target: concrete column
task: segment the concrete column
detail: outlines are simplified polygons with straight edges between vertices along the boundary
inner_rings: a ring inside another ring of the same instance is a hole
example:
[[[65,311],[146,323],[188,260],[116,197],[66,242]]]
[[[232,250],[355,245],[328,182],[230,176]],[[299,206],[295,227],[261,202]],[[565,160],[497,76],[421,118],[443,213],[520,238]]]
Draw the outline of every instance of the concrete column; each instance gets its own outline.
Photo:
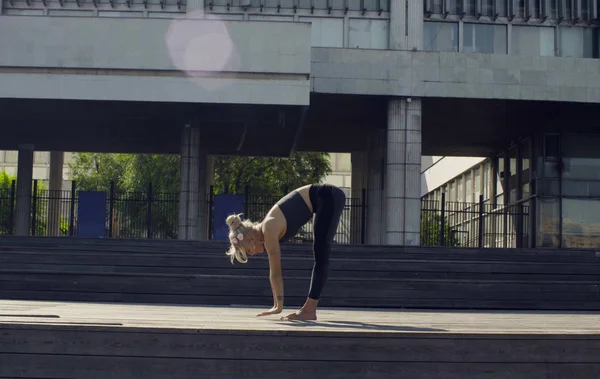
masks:
[[[391,1],[390,14],[390,33],[389,44],[391,50],[404,50],[415,51],[423,49],[423,0],[395,0]]]
[[[186,240],[206,240],[208,225],[207,220],[208,208],[207,204],[208,196],[208,188],[212,180],[212,156],[208,156],[204,150],[200,149],[200,129],[196,126],[185,126],[182,135],[181,161],[180,184],[179,215],[178,226],[178,238]]]
[[[199,164],[200,142],[200,136],[199,129],[190,125],[186,125],[182,132],[181,156],[180,165],[180,185],[179,208],[178,233],[178,239],[189,240],[196,239],[197,222],[198,204]]]
[[[64,153],[59,151],[51,151],[50,154],[49,190],[48,215],[48,235],[54,237],[60,236],[60,216],[61,196],[63,177]]]
[[[15,232],[16,236],[29,236],[31,229],[31,217],[32,189],[34,153],[34,146],[30,144],[19,145],[18,160],[16,197]]]
[[[206,179],[206,183],[205,187],[206,191],[205,196],[206,200],[205,204],[204,211],[206,215],[206,224],[204,229],[206,233],[204,239],[208,239],[210,230],[210,222],[211,222],[210,218],[209,205],[208,201],[210,197],[210,186],[214,185],[214,156],[210,155],[207,155],[206,162],[207,172]]]
[[[208,163],[212,163],[212,156],[207,155],[205,151],[200,150],[198,160],[198,181],[197,196],[198,200],[197,223],[196,239],[201,240],[207,240],[208,234],[207,235],[208,227],[208,197],[209,179],[212,175],[212,164],[210,168]]]
[[[351,198],[361,201],[362,197],[362,190],[367,188],[367,184],[366,175],[368,170],[367,163],[367,154],[364,150],[360,152],[351,152],[351,159],[352,168],[351,177]],[[351,243],[356,244],[361,244],[361,232],[363,211],[362,206],[365,205],[361,203],[359,207],[352,207],[351,212]]]
[[[386,216],[385,228],[386,232],[385,243],[393,245],[420,245],[420,217],[421,209],[420,190],[421,180],[420,176],[421,158],[421,99],[392,99],[388,103],[387,155],[385,188]]]
[[[367,164],[368,169],[367,186],[367,229],[366,234],[367,244],[383,244],[385,232],[384,228],[385,212],[384,186],[385,164],[385,129],[373,129],[370,133],[368,139]]]

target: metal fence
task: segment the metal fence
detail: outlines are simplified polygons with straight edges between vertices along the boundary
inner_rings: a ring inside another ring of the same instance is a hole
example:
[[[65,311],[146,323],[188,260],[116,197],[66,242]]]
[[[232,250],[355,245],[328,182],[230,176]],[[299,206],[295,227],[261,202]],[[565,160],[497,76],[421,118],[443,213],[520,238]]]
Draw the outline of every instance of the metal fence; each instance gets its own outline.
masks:
[[[106,237],[126,239],[142,238],[177,239],[178,233],[179,193],[154,193],[151,184],[145,192],[117,192],[113,183],[109,190],[106,194]],[[74,183],[69,191],[50,191],[40,187],[37,180],[33,184],[31,223],[30,235],[35,236],[60,236],[64,237],[77,236],[79,195]],[[363,190],[362,198],[348,198],[334,239],[334,243],[343,244],[354,243],[359,244],[365,242],[365,223],[366,213]],[[11,189],[4,190],[0,189],[0,235],[14,235],[16,196],[16,189],[13,182]],[[275,203],[280,199],[281,195],[252,194],[247,191],[244,195],[244,213],[246,217],[255,220],[261,220]],[[313,240],[311,219],[290,242],[309,243]],[[213,216],[214,197],[212,187],[207,202],[209,214],[210,229],[209,238],[213,238],[214,223]]]
[[[486,247],[527,247],[529,243],[529,206],[525,204],[502,206],[480,202],[474,203],[446,202],[443,195],[441,201],[422,200],[421,215],[421,246]],[[119,192],[111,185],[106,202],[106,238],[136,238],[176,239],[178,232],[179,193],[154,193],[150,184],[145,192]],[[42,189],[35,180],[32,195],[31,227],[30,234],[34,236],[77,236],[79,194],[74,183],[70,191],[51,191]],[[337,244],[365,244],[367,211],[365,189],[359,198],[348,197],[334,239]],[[9,188],[0,189],[0,235],[13,235],[15,230],[16,206],[16,187],[14,181]],[[251,220],[261,220],[276,202],[281,198],[282,194],[253,194],[247,191],[243,194],[243,214]],[[299,243],[312,243],[312,219],[288,242]],[[207,200],[209,216],[209,238],[214,239],[214,224],[225,220],[214,220],[214,197],[212,187]]]
[[[427,200],[422,200],[421,223],[421,246],[430,246],[474,247],[489,248],[504,248],[527,247],[529,243],[529,206],[525,204],[508,205],[508,206],[485,203],[482,197],[479,203],[446,202],[443,195],[441,201]]]

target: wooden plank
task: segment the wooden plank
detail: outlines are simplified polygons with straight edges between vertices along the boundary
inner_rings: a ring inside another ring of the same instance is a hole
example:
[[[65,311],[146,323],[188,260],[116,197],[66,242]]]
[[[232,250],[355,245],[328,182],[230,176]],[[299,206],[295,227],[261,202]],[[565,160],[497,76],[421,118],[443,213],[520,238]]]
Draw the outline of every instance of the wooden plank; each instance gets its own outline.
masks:
[[[400,377],[413,378],[478,379],[504,379],[508,377],[534,379],[548,379],[547,372],[559,365],[550,363],[538,364],[509,364],[449,363],[420,363],[386,362],[371,363],[365,362],[342,362],[310,361],[306,362],[234,360],[168,359],[125,357],[51,356],[23,355],[6,354],[3,358],[11,363],[0,368],[0,375],[26,375],[38,378],[71,378],[104,379],[108,377],[117,377],[121,379],[137,378],[154,379],[162,378],[179,379],[199,378],[222,379],[252,378],[271,379],[303,379],[310,377],[333,379],[365,378],[396,379]],[[587,372],[599,372],[595,364],[585,364],[586,370],[578,379],[596,379],[598,376],[589,376]]]
[[[298,331],[284,335],[268,332],[258,333],[247,331],[223,334],[213,330],[199,330],[192,333],[161,329],[140,331],[135,328],[56,327],[44,329],[33,327],[28,328],[8,326],[0,337],[0,353],[86,355],[145,357],[209,359],[235,359],[303,361],[308,360],[390,362],[454,362],[460,356],[462,362],[525,363],[567,363],[571,362],[600,363],[600,356],[596,353],[600,347],[600,337],[574,338],[554,334],[546,335],[495,335],[479,334],[461,335],[444,333],[444,329],[428,328],[404,328],[407,333],[351,334],[344,336],[327,332],[309,333]],[[419,334],[419,330],[430,330],[428,334]],[[364,323],[365,331],[372,324]]]
[[[150,306],[0,301],[5,316],[0,315],[0,362],[0,377],[61,378],[187,378],[191,377],[220,378],[258,377],[263,379],[316,377],[321,378],[396,378],[495,379],[510,377],[534,379],[575,377],[595,379],[600,372],[600,334],[598,314],[559,312],[386,312],[374,310],[347,311],[322,309],[319,322],[295,323],[276,321],[276,317],[254,318],[255,309],[221,307]],[[123,327],[68,326],[44,324],[51,321],[47,318],[25,325],[23,320],[15,318],[16,324],[6,323],[7,314],[20,314],[24,312],[33,315],[54,312],[62,322],[123,323]]]

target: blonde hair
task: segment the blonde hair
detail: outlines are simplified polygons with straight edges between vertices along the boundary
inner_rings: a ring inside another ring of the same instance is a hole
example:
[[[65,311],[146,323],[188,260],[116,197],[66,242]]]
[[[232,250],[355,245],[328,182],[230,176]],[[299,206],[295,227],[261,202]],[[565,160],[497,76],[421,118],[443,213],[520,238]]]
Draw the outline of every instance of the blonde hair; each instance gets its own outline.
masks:
[[[243,214],[236,214],[226,217],[226,223],[229,228],[229,233],[228,235],[230,243],[230,248],[226,253],[230,258],[232,265],[235,259],[241,263],[246,263],[248,262],[246,250],[240,243],[252,229],[257,224],[247,219],[242,221],[240,216]]]

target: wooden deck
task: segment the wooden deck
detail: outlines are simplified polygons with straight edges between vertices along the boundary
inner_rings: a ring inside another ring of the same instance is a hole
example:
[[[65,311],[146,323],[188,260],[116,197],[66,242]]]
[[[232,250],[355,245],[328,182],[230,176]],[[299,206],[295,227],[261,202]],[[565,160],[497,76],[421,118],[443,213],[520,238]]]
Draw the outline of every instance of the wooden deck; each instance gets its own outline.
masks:
[[[599,378],[600,374],[600,312],[450,311],[354,309],[322,309],[317,322],[297,322],[281,321],[280,316],[254,317],[264,307],[242,307],[85,303],[0,300],[0,378],[120,378],[169,378],[259,378],[264,379],[405,378],[478,379],[515,378],[532,379]],[[288,307],[283,314],[296,310]]]

